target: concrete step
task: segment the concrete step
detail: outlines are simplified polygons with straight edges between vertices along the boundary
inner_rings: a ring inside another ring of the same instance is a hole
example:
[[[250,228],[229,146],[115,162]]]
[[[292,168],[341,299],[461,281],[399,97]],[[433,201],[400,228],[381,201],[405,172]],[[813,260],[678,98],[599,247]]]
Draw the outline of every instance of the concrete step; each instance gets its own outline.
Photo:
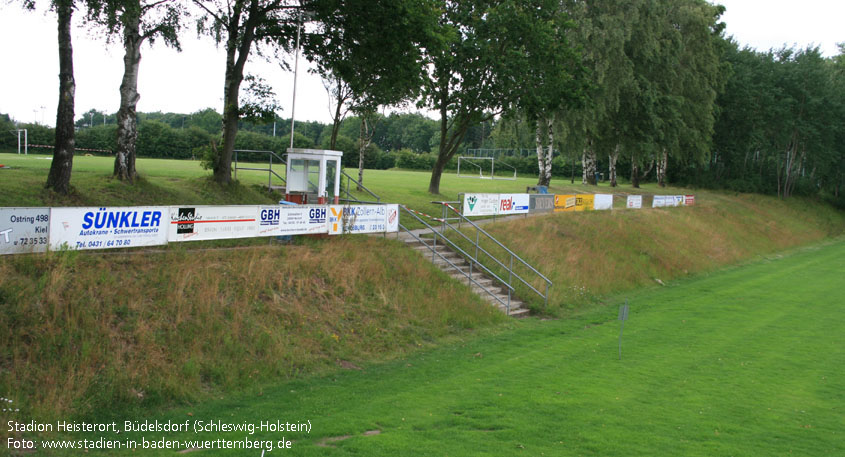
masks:
[[[530,310],[525,308],[514,309],[512,306],[510,314],[507,314],[511,317],[518,318],[530,317]]]
[[[499,288],[501,286],[497,282],[492,279],[482,275],[478,275],[473,272],[472,279],[473,281],[468,280],[466,276],[462,274],[455,272],[454,274],[450,273],[450,276],[460,282],[470,285],[473,287],[482,286],[489,289],[493,287]]]
[[[466,275],[460,272],[470,273],[470,265],[465,259],[440,240],[435,244],[433,239],[425,238],[418,240],[407,234],[399,237],[411,248],[417,251],[425,258],[456,280],[469,286],[472,291],[503,312],[508,312],[507,307],[501,303],[508,304],[507,288],[502,285],[479,270],[478,266],[474,264],[471,277],[475,282],[469,281]],[[528,316],[531,311],[524,307],[523,302],[511,296],[510,305],[510,311],[508,315],[516,318]],[[437,254],[431,252],[433,246]],[[491,294],[499,298],[501,302],[495,298]]]

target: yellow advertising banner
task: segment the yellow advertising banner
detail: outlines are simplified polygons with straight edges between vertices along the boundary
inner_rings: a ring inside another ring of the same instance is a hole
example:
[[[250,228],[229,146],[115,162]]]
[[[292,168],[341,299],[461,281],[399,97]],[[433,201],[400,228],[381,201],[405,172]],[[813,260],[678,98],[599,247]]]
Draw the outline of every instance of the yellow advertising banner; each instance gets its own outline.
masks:
[[[574,211],[576,204],[576,195],[554,195],[554,212]]]
[[[594,210],[594,194],[580,194],[576,196],[576,206],[575,211]]]
[[[555,195],[554,199],[555,203],[554,212],[560,212],[579,211],[592,210],[594,203],[594,194],[579,194],[577,195]]]

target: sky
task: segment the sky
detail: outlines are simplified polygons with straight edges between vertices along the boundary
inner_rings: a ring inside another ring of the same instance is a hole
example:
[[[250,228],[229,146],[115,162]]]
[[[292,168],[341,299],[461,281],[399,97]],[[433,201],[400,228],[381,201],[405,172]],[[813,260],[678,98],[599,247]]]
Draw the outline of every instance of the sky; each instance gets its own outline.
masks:
[[[34,12],[24,11],[16,4],[0,0],[0,113],[6,113],[18,121],[54,125],[58,93],[58,58],[55,15],[42,9]],[[161,42],[143,48],[140,70],[138,111],[189,113],[210,107],[222,112],[222,101],[225,55],[208,37],[198,38],[191,26],[182,38],[183,53],[170,49]],[[845,42],[845,29],[840,22],[845,16],[845,0],[720,0],[727,9],[722,19],[727,25],[727,35],[732,35],[739,43],[762,51],[779,47],[818,45],[825,57],[838,54],[837,42]],[[115,113],[119,105],[119,87],[122,74],[122,47],[117,43],[107,44],[102,36],[96,36],[79,26],[81,21],[76,17],[73,32],[74,67],[77,86],[75,108],[78,120],[89,109]],[[331,122],[326,92],[319,77],[308,73],[308,63],[300,57],[295,120]],[[273,86],[283,110],[281,116],[290,117],[294,73],[280,69],[279,64],[252,57],[245,71],[261,76]]]

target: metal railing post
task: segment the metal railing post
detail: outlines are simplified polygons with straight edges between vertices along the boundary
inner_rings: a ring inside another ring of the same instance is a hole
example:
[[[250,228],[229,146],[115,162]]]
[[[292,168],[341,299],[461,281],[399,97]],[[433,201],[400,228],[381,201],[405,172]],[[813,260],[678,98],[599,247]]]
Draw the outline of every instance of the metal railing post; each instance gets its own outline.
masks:
[[[269,157],[268,181],[268,189],[269,191],[272,187],[272,163],[273,165],[272,158],[272,154],[270,154]]]
[[[234,176],[234,180],[237,180],[238,159],[238,153],[239,152],[235,151],[235,159]]]
[[[510,260],[509,273],[508,284],[511,285],[513,272],[513,261],[514,257],[512,253]]]
[[[471,280],[473,272],[473,267],[474,261],[471,259],[470,258],[469,265],[469,272],[468,285],[471,285]]]

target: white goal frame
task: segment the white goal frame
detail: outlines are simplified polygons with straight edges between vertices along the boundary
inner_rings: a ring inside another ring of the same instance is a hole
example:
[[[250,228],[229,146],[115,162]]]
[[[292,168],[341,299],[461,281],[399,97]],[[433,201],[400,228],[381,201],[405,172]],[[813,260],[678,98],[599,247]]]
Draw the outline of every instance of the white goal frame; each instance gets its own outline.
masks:
[[[500,166],[504,166],[513,170],[513,177],[497,177],[495,174],[496,161],[494,157],[477,157],[459,156],[457,166],[457,176],[460,178],[465,178],[488,179],[493,180],[497,179],[502,180],[517,180],[517,169],[507,164],[499,163]],[[478,175],[472,174],[461,174],[461,168],[462,162],[468,163],[478,170]],[[477,160],[483,161],[488,160],[490,161],[489,172],[489,176],[485,176],[484,172],[487,168],[485,165],[484,167],[474,162],[472,162]]]

